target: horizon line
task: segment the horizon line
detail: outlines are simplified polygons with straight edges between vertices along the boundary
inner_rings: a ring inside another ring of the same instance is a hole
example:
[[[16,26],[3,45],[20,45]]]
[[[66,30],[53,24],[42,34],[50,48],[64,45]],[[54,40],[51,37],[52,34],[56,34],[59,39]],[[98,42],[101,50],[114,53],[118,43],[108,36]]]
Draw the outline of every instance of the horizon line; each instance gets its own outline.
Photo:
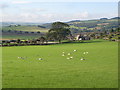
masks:
[[[103,18],[107,18],[108,20],[114,18],[120,18],[119,16],[114,16],[116,17],[112,17],[110,18],[104,17],[93,19],[84,19],[86,20],[75,19],[67,21],[58,20],[49,22],[44,22],[43,23],[47,23],[60,22],[65,22],[66,23],[67,22],[79,20],[80,21],[84,21],[95,20],[99,20]],[[17,21],[19,22],[15,21],[1,21],[0,23],[7,23],[5,22],[10,23],[42,23],[42,22],[21,22]]]

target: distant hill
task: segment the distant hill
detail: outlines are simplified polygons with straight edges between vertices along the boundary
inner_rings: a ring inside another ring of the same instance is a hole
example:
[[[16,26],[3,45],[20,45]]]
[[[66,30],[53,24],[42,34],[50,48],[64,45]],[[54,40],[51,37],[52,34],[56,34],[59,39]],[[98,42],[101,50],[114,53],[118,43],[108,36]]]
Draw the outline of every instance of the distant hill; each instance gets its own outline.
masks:
[[[52,25],[52,23],[47,23],[40,25],[44,27],[46,27],[44,28],[50,29]]]
[[[102,18],[94,20],[85,20],[83,21],[79,20],[75,20],[67,22],[64,22],[70,25],[71,31],[72,33],[87,32],[101,31],[110,30],[113,28],[117,28],[118,26],[118,19],[120,19],[119,17],[115,17],[113,18],[109,18],[111,19],[106,18]],[[51,24],[53,23],[47,23],[40,26],[43,26],[49,29],[51,28]]]
[[[9,31],[7,30],[16,31],[25,31],[32,32],[36,32],[41,31],[39,32],[44,32],[44,33],[48,31],[48,29],[46,29],[46,28],[42,26],[30,25],[23,26],[19,25],[21,26],[15,25],[12,25],[8,26],[3,26],[2,29],[4,31]]]
[[[118,26],[118,19],[120,19],[120,17],[114,17],[109,19],[107,18],[103,18],[92,20],[73,20],[68,22],[64,22],[70,25],[71,32],[73,33],[88,32],[100,31],[111,30],[113,28],[117,28]],[[36,32],[38,31],[43,32],[47,32],[51,27],[52,23],[43,23],[45,24],[39,23],[19,23],[7,22],[3,22],[3,30],[11,30],[26,31],[31,31],[29,32],[33,31]],[[12,25],[12,27],[9,26]]]
[[[100,20],[108,20],[108,18],[100,18]]]
[[[74,22],[80,22],[80,20],[75,20],[71,21],[67,22],[67,23]]]
[[[120,19],[120,17],[113,17],[115,18],[110,18],[113,19]]]
[[[2,27],[3,26],[16,25],[20,25],[24,26],[29,25],[41,25],[45,23],[36,23],[24,22],[0,22],[1,25],[2,23]]]

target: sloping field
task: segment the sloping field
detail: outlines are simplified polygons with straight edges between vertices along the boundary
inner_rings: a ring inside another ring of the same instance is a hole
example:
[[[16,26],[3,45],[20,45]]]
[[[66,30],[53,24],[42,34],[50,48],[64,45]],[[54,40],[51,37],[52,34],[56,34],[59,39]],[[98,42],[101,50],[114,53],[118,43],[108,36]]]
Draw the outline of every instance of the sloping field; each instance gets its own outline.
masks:
[[[93,40],[95,41],[91,41],[84,43],[75,43],[59,44],[55,45],[37,46],[28,46],[8,47],[3,47],[3,54],[2,52],[3,58],[2,64],[3,68],[3,74],[2,72],[3,78],[3,88],[117,88],[118,86],[118,55],[117,51],[118,45],[117,47],[117,42],[112,42],[100,40]],[[71,57],[74,57],[70,59],[67,59]],[[81,58],[85,58],[82,61]],[[84,53],[84,52],[89,52],[85,54]],[[64,56],[62,56],[64,51]],[[70,53],[70,55],[67,54]]]
[[[42,28],[35,26],[16,26],[18,27],[14,26],[10,26],[12,27],[4,27],[1,29],[6,30],[10,30],[23,31],[28,31],[32,32],[30,31],[37,32],[38,31],[43,32],[47,32],[48,30],[49,29]]]

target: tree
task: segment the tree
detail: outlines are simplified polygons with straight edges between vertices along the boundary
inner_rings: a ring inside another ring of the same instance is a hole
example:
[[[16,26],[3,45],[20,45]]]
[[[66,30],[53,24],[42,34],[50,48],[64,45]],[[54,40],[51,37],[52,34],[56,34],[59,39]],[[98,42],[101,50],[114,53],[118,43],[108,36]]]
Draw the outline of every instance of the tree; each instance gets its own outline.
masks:
[[[45,41],[46,40],[45,37],[41,37],[39,38],[41,43],[43,44]]]
[[[16,41],[19,46],[21,44],[21,40],[20,39],[16,39],[18,40]]]
[[[117,29],[116,27],[116,32],[120,32],[120,27],[118,27]]]
[[[52,24],[52,28],[48,31],[47,37],[50,39],[56,40],[60,41],[58,42],[61,43],[61,40],[67,39],[65,38],[69,35],[71,35],[71,32],[69,28],[69,25],[65,23],[60,22],[56,22]]]
[[[103,38],[104,33],[100,33],[100,38]]]
[[[17,26],[21,26],[19,23]]]
[[[110,35],[108,37],[110,41],[112,39],[112,35]]]
[[[112,29],[109,31],[112,33],[115,31]]]
[[[95,39],[95,33],[93,33],[89,35],[91,36],[89,37],[93,37],[91,38]]]
[[[107,33],[107,31],[104,31],[105,36]]]
[[[22,34],[22,31],[19,31],[19,34]]]
[[[11,32],[11,30],[8,30],[8,32]]]
[[[46,28],[44,26],[38,25],[38,27],[42,28]]]
[[[37,31],[38,34],[40,34],[40,31]]]
[[[28,34],[30,32],[26,31],[24,33]]]
[[[30,32],[33,34],[35,32]]]

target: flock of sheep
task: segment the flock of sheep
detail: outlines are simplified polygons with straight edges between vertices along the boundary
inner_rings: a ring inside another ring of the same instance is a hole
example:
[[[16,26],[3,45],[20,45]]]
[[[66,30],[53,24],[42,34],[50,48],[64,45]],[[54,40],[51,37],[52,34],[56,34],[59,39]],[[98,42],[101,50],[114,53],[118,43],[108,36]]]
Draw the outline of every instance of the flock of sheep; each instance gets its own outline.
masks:
[[[73,53],[77,52],[77,50],[73,50],[73,52],[71,53],[67,53],[63,52],[62,53],[63,58],[65,56],[67,56],[66,60],[67,59],[73,59],[72,53]],[[24,60],[28,58],[29,57],[18,57],[18,59],[20,59]],[[82,60],[86,60],[85,59],[84,57],[82,57],[78,59]],[[40,57],[41,58],[37,58],[37,60],[44,60],[44,59]],[[83,52],[84,55],[89,53],[87,52]]]
[[[66,53],[64,52],[62,52],[62,56],[67,56],[66,60],[67,59],[73,59],[73,56],[71,56],[71,53],[64,54]],[[85,58],[83,57],[81,57],[80,60],[85,60]],[[88,52],[83,52],[83,54],[88,54]],[[78,50],[73,50],[73,52],[76,52]],[[68,56],[69,56],[69,57],[68,58]]]

